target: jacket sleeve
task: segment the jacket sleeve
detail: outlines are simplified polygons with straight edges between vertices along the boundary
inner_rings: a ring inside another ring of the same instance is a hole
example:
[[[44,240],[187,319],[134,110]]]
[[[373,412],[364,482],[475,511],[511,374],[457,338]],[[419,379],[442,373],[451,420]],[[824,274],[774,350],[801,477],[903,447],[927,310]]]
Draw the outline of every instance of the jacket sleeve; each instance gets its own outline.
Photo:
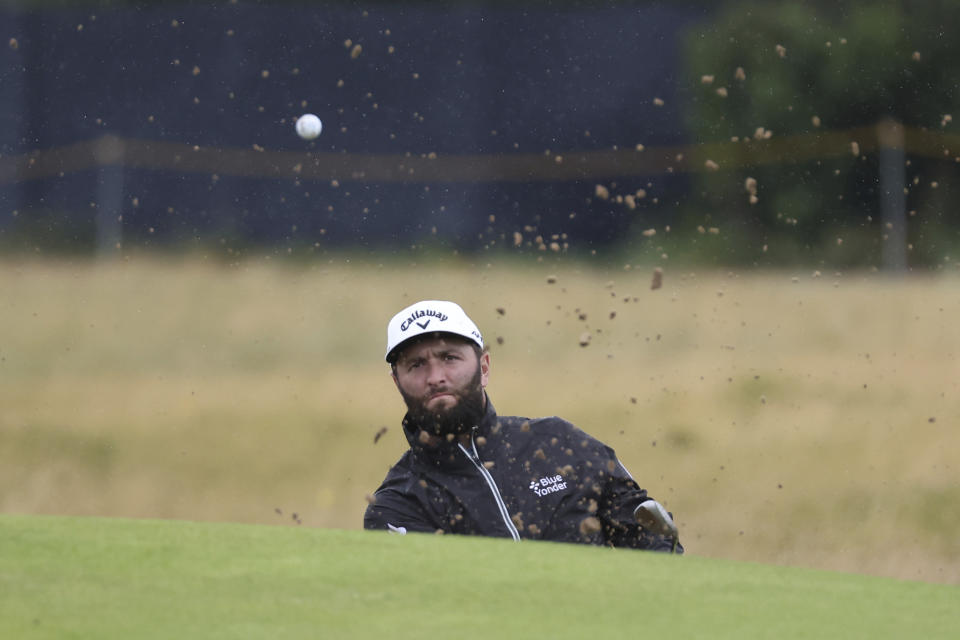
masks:
[[[673,540],[667,536],[645,530],[637,523],[634,513],[641,503],[653,499],[637,483],[616,457],[612,450],[608,450],[612,461],[608,466],[611,471],[604,486],[598,513],[608,543],[616,547],[626,547],[638,549],[683,553],[683,548],[679,541],[673,549]]]
[[[395,488],[382,488],[375,493],[373,502],[367,506],[364,516],[364,529],[403,530],[400,532],[425,532],[434,533],[438,528],[420,504],[414,497]]]

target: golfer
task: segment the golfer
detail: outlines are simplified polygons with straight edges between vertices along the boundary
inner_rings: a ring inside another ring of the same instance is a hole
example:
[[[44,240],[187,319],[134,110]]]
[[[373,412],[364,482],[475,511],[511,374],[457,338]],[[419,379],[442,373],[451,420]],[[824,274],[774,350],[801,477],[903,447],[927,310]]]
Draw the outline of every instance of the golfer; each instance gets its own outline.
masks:
[[[682,553],[672,516],[641,489],[617,458],[613,450],[563,419],[498,416],[485,389],[490,379],[490,355],[485,349],[481,332],[457,303],[426,299],[398,312],[388,323],[386,361],[391,365],[392,378],[408,409],[401,425],[410,447],[388,473],[365,512],[364,528],[400,532],[436,532],[605,545]]]

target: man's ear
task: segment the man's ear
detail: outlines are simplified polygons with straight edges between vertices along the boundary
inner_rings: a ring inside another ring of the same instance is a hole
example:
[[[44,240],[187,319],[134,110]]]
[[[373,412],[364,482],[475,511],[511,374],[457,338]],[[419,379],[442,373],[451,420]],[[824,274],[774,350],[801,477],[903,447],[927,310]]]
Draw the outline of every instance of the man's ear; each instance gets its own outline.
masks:
[[[481,376],[481,386],[485,388],[489,382],[490,364],[490,357],[489,352],[483,352],[480,357],[479,360]]]
[[[398,389],[400,388],[399,382],[397,377],[395,368],[391,366],[390,374],[391,378],[395,384]]]

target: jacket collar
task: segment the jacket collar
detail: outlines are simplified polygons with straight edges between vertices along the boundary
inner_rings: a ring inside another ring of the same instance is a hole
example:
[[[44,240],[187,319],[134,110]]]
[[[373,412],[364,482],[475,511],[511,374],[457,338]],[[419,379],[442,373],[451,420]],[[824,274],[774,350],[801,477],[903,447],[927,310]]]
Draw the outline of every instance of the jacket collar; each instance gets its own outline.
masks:
[[[455,438],[451,441],[441,439],[432,443],[421,439],[423,431],[422,427],[412,419],[408,413],[404,418],[402,422],[403,429],[411,450],[416,457],[431,466],[450,468],[448,467],[471,466],[458,447],[459,438]],[[472,434],[474,439],[482,437],[489,439],[497,422],[497,416],[496,411],[488,395],[484,392],[486,399],[485,412],[478,424],[473,427]]]

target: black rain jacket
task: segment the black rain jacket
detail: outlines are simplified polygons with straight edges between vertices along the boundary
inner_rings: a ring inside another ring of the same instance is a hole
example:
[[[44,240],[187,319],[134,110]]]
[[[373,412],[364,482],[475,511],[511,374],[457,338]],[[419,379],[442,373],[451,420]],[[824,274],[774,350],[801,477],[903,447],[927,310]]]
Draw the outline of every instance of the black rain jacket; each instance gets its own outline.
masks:
[[[670,551],[673,541],[662,535],[645,532],[635,521],[634,512],[642,502],[651,499],[620,463],[613,450],[568,422],[556,417],[533,419],[497,415],[488,396],[485,417],[472,430],[469,445],[445,441],[432,446],[420,442],[421,427],[405,416],[403,428],[411,447],[390,470],[364,514],[364,528],[407,532],[433,532],[553,541]],[[676,552],[684,551],[678,543]]]

